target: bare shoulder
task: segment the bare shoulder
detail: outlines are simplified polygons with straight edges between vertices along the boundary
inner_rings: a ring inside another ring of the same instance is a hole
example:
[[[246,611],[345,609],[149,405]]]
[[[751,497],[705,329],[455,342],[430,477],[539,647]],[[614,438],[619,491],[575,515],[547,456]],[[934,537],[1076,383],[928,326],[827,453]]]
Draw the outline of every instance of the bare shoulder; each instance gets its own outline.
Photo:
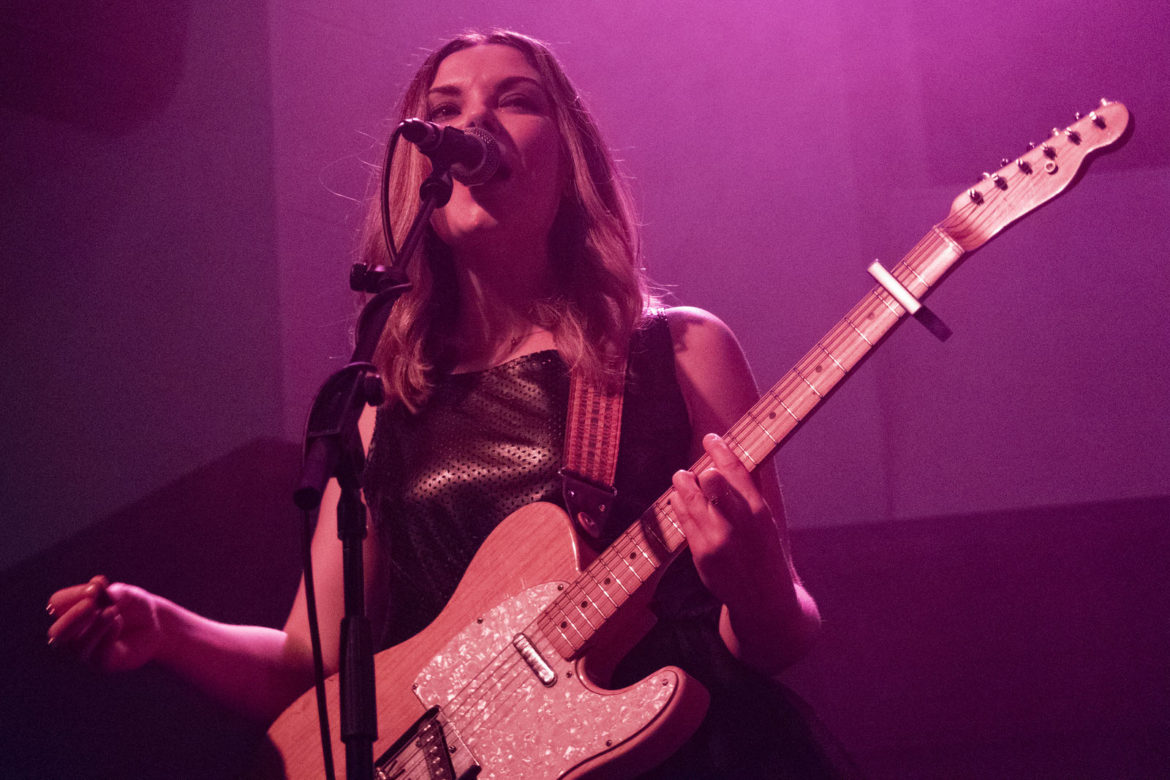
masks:
[[[747,360],[734,333],[721,319],[706,310],[685,306],[666,309],[664,313],[669,326],[674,347],[676,374],[690,413],[693,428],[698,436],[711,432],[722,433],[758,399],[758,391]]]
[[[358,422],[359,435],[365,452],[369,452],[372,439],[375,427],[377,414],[377,407],[370,406],[366,406],[363,410]]]
[[[732,372],[737,374],[748,370],[747,361],[736,337],[730,328],[714,314],[700,308],[680,306],[669,308],[664,311],[670,330],[676,358],[676,365],[680,372],[701,382],[704,374]]]
[[[678,306],[665,309],[663,313],[669,325],[676,353],[688,351],[695,352],[722,351],[729,349],[740,351],[737,340],[729,327],[715,315],[701,308],[690,306]]]

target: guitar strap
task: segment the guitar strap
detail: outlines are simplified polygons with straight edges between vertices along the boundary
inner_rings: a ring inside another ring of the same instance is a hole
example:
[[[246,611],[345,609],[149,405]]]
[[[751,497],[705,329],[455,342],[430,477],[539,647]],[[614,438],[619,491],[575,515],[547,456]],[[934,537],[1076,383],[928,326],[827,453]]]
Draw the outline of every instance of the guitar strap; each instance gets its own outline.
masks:
[[[576,373],[571,376],[564,449],[564,465],[560,472],[564,501],[569,514],[583,531],[595,540],[601,538],[605,532],[616,494],[614,483],[618,456],[628,348],[614,359],[615,375],[623,378],[621,382],[604,383],[589,380]]]

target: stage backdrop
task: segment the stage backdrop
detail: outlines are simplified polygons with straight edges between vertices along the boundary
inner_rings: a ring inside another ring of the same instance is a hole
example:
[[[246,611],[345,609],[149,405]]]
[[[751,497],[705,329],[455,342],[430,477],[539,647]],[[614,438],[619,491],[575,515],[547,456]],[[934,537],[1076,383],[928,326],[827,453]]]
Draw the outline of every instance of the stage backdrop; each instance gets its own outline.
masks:
[[[1166,263],[1168,190],[1166,6],[1123,0],[1103,10],[1057,2],[829,2],[405,3],[108,3],[8,3],[5,15],[4,172],[3,395],[7,452],[0,565],[13,564],[233,449],[263,436],[296,440],[313,390],[346,356],[355,302],[345,287],[356,224],[396,97],[425,50],[454,31],[498,25],[520,28],[553,43],[634,179],[644,221],[646,263],[677,300],[710,308],[736,329],[763,385],[771,385],[873,285],[863,269],[875,256],[892,266],[975,180],[1107,97],[1128,103],[1139,128],[1127,148],[1099,160],[1082,183],[971,258],[930,301],[956,335],[943,345],[913,323],[903,327],[779,455],[794,525],[826,525],[1166,494],[1170,432],[1161,402],[1167,386]]]

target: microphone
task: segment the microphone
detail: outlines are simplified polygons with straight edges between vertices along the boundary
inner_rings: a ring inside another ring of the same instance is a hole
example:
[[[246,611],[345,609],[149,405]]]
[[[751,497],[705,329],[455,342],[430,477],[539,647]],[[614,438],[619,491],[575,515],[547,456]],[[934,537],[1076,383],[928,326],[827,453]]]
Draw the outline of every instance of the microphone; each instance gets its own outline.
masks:
[[[488,133],[478,128],[471,128],[465,131],[415,118],[410,118],[403,121],[400,127],[401,136],[418,147],[421,152],[429,157],[435,167],[448,169],[453,178],[469,187],[485,184],[495,175],[500,165],[499,143]]]

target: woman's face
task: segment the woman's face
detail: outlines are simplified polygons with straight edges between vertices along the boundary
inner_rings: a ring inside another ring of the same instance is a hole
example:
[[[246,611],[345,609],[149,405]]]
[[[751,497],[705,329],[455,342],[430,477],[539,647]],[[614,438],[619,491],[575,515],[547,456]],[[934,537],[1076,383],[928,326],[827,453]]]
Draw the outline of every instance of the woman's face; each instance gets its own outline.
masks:
[[[500,145],[501,171],[487,184],[470,188],[456,182],[449,204],[433,214],[432,225],[440,239],[458,254],[463,250],[529,246],[543,252],[560,202],[564,178],[558,131],[552,113],[551,100],[537,72],[518,49],[505,45],[487,44],[456,51],[441,62],[427,96],[427,118],[431,121],[464,129],[473,125],[491,134]]]

